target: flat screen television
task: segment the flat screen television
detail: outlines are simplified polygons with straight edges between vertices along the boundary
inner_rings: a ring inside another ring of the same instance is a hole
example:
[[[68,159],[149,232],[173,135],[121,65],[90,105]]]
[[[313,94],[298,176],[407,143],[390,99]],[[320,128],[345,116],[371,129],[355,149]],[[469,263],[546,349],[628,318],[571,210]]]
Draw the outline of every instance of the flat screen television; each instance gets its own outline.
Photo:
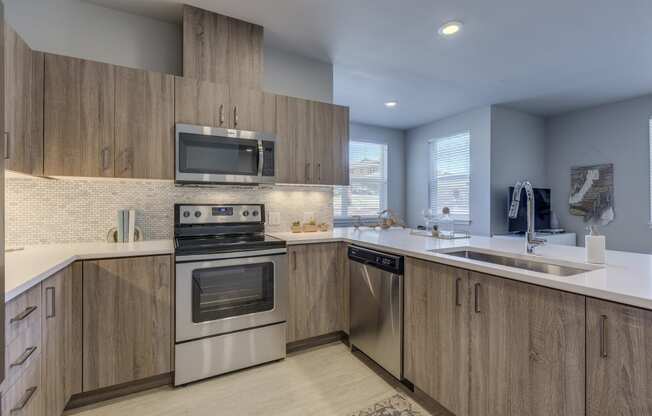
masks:
[[[551,204],[550,199],[551,193],[550,189],[542,188],[534,188],[535,204],[535,231],[548,230],[551,228]],[[517,217],[513,219],[508,218],[509,224],[509,233],[523,233],[527,231],[527,197],[524,188],[521,193],[520,204]],[[509,187],[507,209],[509,209],[514,191],[514,187]]]

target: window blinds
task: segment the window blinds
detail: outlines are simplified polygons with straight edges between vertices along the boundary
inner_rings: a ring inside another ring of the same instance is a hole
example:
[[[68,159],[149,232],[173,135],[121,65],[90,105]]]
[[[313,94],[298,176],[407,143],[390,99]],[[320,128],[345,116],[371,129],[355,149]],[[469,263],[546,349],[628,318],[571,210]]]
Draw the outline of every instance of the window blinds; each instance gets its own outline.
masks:
[[[470,221],[470,132],[467,131],[456,135],[432,140],[430,144],[430,175],[429,192],[430,208],[440,214],[444,207],[448,207],[454,219],[462,221]]]
[[[351,141],[349,145],[349,155],[350,187],[334,187],[334,219],[344,219],[356,216],[367,217],[376,217],[378,213],[386,208],[387,202],[387,145],[374,143]]]

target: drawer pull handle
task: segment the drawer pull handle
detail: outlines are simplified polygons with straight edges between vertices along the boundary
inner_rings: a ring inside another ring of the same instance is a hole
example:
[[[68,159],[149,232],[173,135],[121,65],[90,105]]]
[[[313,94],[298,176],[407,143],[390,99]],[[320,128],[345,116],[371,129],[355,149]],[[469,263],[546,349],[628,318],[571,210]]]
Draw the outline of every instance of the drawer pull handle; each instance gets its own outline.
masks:
[[[28,404],[34,395],[37,390],[36,386],[27,389],[18,403],[16,407],[12,408],[9,413],[13,413],[18,412],[24,409]]]
[[[475,291],[475,312],[477,313],[481,313],[480,302],[480,293],[481,285],[480,283],[476,283],[474,287]]]
[[[457,277],[455,284],[455,300],[456,306],[461,306],[462,304],[460,297],[460,286],[462,279],[458,278]]]
[[[600,355],[603,359],[608,357],[607,346],[607,318],[606,314],[601,316],[600,346]]]
[[[16,360],[16,361],[11,364],[10,363],[10,367],[15,367],[22,366],[37,349],[37,346],[33,346],[26,349],[25,350]]]
[[[10,323],[14,323],[22,321],[25,319],[32,313],[37,309],[37,306],[29,306],[23,311],[17,315],[15,317],[11,318]]]
[[[48,293],[49,295],[49,301],[45,300],[47,301],[46,315],[46,319],[48,319],[56,317],[55,300],[56,300],[55,287],[47,287],[46,290],[46,297]]]

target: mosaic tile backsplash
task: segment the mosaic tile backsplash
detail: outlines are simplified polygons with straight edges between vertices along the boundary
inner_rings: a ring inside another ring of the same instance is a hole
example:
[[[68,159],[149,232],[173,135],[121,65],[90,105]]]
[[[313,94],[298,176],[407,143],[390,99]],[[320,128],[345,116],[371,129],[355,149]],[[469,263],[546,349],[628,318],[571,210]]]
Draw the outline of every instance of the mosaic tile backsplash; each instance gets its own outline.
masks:
[[[73,242],[106,241],[108,231],[116,225],[117,209],[132,208],[137,210],[136,225],[142,229],[146,239],[171,239],[173,232],[173,204],[178,203],[264,203],[269,218],[269,212],[279,212],[281,225],[265,225],[268,232],[289,231],[292,221],[302,221],[306,216],[312,216],[319,222],[333,223],[332,207],[333,196],[332,187],[290,186],[271,186],[249,187],[222,186],[209,188],[191,187],[176,187],[172,181],[71,178],[51,179],[8,174],[5,180],[6,194],[6,247]]]

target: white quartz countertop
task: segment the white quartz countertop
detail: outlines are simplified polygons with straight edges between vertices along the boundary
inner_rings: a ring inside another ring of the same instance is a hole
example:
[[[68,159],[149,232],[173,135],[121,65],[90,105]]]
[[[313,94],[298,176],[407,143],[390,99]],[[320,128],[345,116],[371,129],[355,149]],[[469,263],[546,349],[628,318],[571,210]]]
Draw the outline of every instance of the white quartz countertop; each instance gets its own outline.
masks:
[[[452,240],[443,240],[425,236],[411,235],[409,230],[398,229],[384,230],[364,228],[357,230],[350,228],[337,228],[332,231],[312,233],[272,233],[272,235],[286,240],[289,245],[337,241],[343,241],[396,254],[404,255],[534,284],[648,309],[652,309],[652,255],[613,251],[607,251],[605,265],[591,265],[585,262],[585,248],[556,245],[551,244],[536,248],[536,256],[525,254],[524,241],[518,240],[484,237],[473,237],[469,239]],[[432,250],[447,250],[462,247],[471,247],[488,252],[507,253],[528,259],[553,262],[592,270],[572,276],[563,277],[477,261],[429,251]]]
[[[173,240],[153,240],[133,243],[83,243],[44,245],[27,247],[14,251],[10,250],[5,253],[5,301],[7,302],[76,261],[81,260],[173,254],[174,250]]]
[[[591,265],[584,262],[584,248],[555,245],[538,246],[536,256],[525,255],[523,240],[482,237],[449,241],[410,234],[410,230],[396,229],[387,230],[369,229],[338,228],[328,232],[304,233],[270,233],[270,235],[286,240],[289,245],[331,242],[346,242],[392,253],[428,260],[489,274],[652,310],[652,255],[612,251],[607,251],[605,265]],[[174,249],[172,240],[156,240],[128,244],[96,243],[61,244],[28,247],[19,251],[6,252],[5,283],[5,301],[10,300],[77,260],[172,254]],[[545,260],[591,270],[573,276],[561,277],[447,255],[438,251],[465,247],[471,247],[488,252],[506,253],[528,259]]]

